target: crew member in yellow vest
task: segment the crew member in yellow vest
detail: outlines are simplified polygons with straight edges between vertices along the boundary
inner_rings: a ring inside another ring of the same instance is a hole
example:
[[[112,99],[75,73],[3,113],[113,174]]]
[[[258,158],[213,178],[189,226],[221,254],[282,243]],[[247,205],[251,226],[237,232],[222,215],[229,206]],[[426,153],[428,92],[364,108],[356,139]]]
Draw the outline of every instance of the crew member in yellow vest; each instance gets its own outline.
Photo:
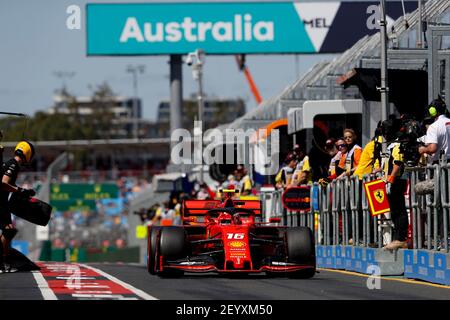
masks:
[[[358,179],[362,182],[364,175],[368,175],[373,173],[381,167],[381,158],[382,142],[381,125],[381,121],[375,130],[375,134],[372,140],[366,145],[362,151],[357,168],[352,175],[358,176]]]
[[[380,169],[381,165],[382,138],[381,127],[381,121],[376,128],[374,137],[364,148],[361,154],[358,166],[354,172],[353,175],[358,177],[359,183],[359,194],[363,196],[363,176],[371,174]],[[358,210],[358,225],[359,237],[362,237],[363,233],[363,222],[364,224],[363,217],[362,209],[359,205]],[[369,247],[376,244],[372,242],[373,236],[373,229],[371,226],[368,231],[369,233]]]
[[[298,162],[294,171],[290,186],[297,186],[301,185],[312,184],[312,179],[311,168],[308,155],[306,153],[297,143],[294,148],[293,153],[296,155]]]
[[[275,178],[275,184],[277,189],[285,188],[289,185],[291,184],[291,179],[298,162],[296,155],[293,153],[289,153],[286,158],[285,161],[285,166],[281,168]]]
[[[243,196],[250,195],[252,192],[253,185],[250,176],[247,174],[247,170],[241,165],[239,165],[235,171],[235,176],[238,183],[238,189],[240,190],[240,194]]]

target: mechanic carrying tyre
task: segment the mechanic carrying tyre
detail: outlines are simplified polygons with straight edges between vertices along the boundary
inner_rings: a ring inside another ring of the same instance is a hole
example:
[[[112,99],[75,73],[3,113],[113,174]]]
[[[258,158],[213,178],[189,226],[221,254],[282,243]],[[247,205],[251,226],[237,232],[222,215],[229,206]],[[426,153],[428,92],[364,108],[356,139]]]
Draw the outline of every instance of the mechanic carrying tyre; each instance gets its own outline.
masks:
[[[0,191],[0,228],[2,232],[0,239],[1,240],[0,251],[0,273],[15,272],[18,270],[10,266],[6,258],[9,250],[11,241],[17,233],[17,230],[12,223],[10,205],[11,205],[9,201],[12,193],[16,193],[23,198],[28,198],[35,195],[35,191],[31,189],[26,189],[16,186],[16,181],[20,170],[20,166],[31,162],[35,153],[34,145],[27,141],[21,141],[16,145],[13,158],[4,163],[2,167],[2,187]]]

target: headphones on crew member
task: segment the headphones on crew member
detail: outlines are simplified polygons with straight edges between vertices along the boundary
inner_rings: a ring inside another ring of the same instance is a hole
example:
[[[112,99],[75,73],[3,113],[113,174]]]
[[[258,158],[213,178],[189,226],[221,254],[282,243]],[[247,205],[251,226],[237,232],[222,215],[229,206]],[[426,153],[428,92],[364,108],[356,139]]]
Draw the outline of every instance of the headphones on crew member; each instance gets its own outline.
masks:
[[[430,116],[432,117],[436,117],[441,114],[445,114],[447,112],[447,108],[445,102],[439,96],[439,99],[437,99],[431,102],[427,109]]]

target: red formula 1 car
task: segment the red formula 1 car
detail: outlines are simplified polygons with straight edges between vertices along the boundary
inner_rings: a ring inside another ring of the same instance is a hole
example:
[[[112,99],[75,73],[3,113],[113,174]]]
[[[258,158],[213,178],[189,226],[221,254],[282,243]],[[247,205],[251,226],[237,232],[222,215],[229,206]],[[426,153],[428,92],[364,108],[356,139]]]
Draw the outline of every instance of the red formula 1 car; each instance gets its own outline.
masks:
[[[257,200],[233,200],[230,195],[223,200],[185,200],[182,209],[184,226],[149,227],[148,238],[148,257],[147,266],[150,274],[162,276],[181,276],[185,272],[251,273],[265,272],[271,275],[285,275],[306,278],[314,276],[316,269],[315,249],[313,235],[310,229],[305,227],[284,227],[275,225],[279,220],[272,219],[270,223],[258,222],[261,218],[261,202]]]

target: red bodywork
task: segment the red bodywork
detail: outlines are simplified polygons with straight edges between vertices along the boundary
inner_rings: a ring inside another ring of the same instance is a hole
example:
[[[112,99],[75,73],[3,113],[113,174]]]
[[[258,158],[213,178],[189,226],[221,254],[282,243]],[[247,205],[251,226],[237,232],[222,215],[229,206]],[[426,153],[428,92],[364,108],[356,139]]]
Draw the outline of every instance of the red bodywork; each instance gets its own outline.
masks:
[[[255,273],[262,272],[277,273],[294,272],[302,270],[315,268],[315,259],[299,263],[290,262],[287,255],[285,234],[287,227],[278,226],[273,223],[261,223],[261,202],[257,200],[235,200],[228,198],[223,201],[219,200],[187,200],[183,202],[182,210],[184,225],[178,228],[184,228],[189,249],[186,257],[181,257],[177,259],[170,259],[156,253],[157,261],[155,273],[166,271],[170,269],[174,269],[191,272],[218,272],[223,273],[232,272]],[[149,256],[154,253],[149,250]]]

